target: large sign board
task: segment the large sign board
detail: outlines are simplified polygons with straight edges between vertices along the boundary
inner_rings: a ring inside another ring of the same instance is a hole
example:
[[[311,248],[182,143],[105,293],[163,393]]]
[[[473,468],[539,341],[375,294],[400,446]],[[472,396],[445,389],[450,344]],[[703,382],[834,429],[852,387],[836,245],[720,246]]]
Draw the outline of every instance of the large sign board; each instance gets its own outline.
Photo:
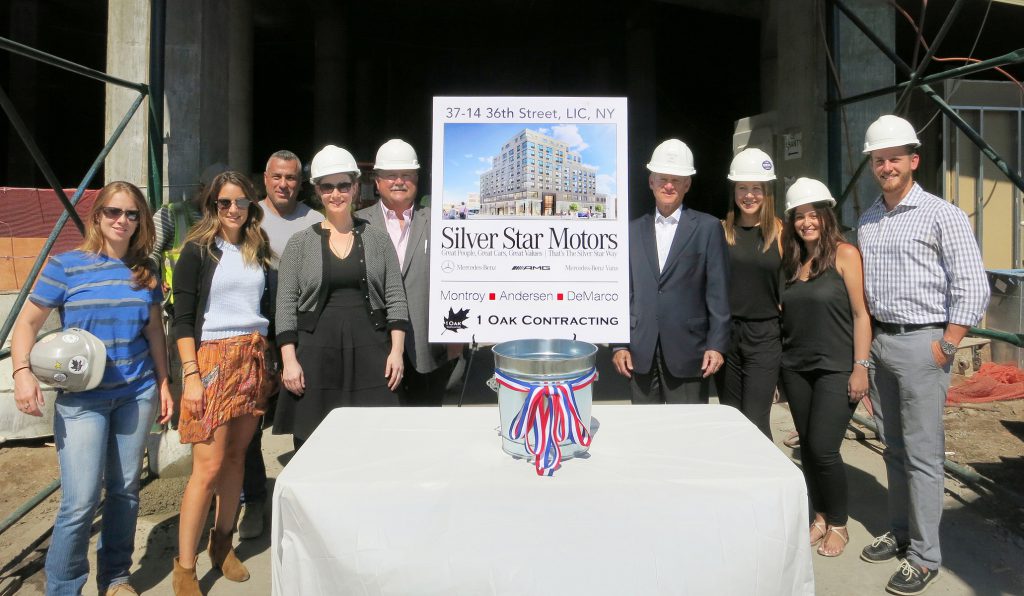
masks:
[[[510,97],[434,97],[433,123],[430,267],[430,342],[492,343],[523,338],[574,338],[597,343],[629,342],[629,305],[627,177],[627,121],[626,98]]]

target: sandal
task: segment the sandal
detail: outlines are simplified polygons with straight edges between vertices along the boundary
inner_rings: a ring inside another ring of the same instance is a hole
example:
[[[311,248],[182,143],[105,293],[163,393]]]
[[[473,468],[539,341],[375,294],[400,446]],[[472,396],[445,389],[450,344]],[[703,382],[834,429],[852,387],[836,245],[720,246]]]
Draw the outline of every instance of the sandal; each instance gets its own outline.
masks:
[[[827,534],[828,530],[824,520],[815,520],[810,527],[811,537],[810,542],[810,546],[813,547],[823,540]],[[814,530],[818,530],[820,533],[816,538],[813,534]]]
[[[845,548],[849,541],[849,535],[846,526],[833,526],[829,525],[826,532],[817,550],[817,553],[822,556],[829,557],[837,557],[844,553]],[[842,544],[838,552],[830,553],[824,550],[827,542],[827,538],[829,534],[834,534],[842,540]]]

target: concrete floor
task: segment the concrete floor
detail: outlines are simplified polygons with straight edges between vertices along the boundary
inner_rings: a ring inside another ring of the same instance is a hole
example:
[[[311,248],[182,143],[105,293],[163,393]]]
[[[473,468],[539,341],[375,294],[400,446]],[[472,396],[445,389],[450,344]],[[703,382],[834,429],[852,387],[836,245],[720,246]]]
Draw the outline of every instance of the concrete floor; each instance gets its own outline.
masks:
[[[1008,532],[981,514],[986,508],[974,502],[982,498],[948,478],[942,533],[944,564],[938,580],[927,590],[929,595],[966,595],[995,596],[1024,594],[1024,542],[1019,533]],[[851,499],[849,529],[851,540],[846,553],[834,559],[813,555],[817,595],[854,596],[884,593],[885,584],[898,565],[894,562],[873,565],[862,562],[857,555],[874,535],[883,532],[886,524],[885,473],[877,442],[846,440],[841,452],[847,464]],[[136,565],[133,569],[132,583],[139,591],[154,594],[171,594],[171,559],[176,553],[177,512],[140,518],[137,535]],[[261,539],[241,542],[236,551],[253,575],[248,582],[236,584],[223,579],[218,572],[212,572],[206,554],[200,554],[198,571],[203,592],[213,595],[270,594],[270,534],[266,531]],[[270,483],[280,473],[291,454],[291,437],[264,434],[263,445]],[[599,403],[624,403],[619,400],[627,386],[602,363],[600,367],[602,375],[595,398]],[[772,422],[777,446],[788,455],[796,455],[780,443],[793,428],[786,406],[773,407]],[[471,370],[469,386],[480,388],[490,373],[492,362],[489,354],[482,350]],[[492,407],[496,400],[491,392],[485,389],[468,392],[466,406]],[[42,578],[38,574],[21,587],[20,594],[41,594]],[[447,405],[456,405],[460,396],[454,391],[448,396]],[[92,576],[85,594],[95,594]],[[266,513],[269,527],[269,504]]]

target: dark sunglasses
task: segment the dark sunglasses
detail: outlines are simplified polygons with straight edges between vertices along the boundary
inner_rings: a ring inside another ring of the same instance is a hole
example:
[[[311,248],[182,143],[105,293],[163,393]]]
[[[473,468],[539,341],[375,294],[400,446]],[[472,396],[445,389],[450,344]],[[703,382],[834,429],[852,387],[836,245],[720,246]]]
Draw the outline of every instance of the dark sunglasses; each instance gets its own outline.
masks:
[[[122,216],[126,216],[127,220],[131,222],[137,222],[140,217],[140,211],[136,209],[132,210],[126,210],[114,207],[103,207],[101,210],[102,214],[107,218],[115,221],[120,219]]]
[[[246,198],[233,199],[223,198],[217,198],[215,202],[219,210],[225,211],[229,209],[233,202],[239,210],[247,210],[251,203],[250,199]]]
[[[342,193],[346,193],[352,190],[353,184],[352,182],[343,182],[336,184],[322,182],[317,185],[322,194],[330,194],[336,189]]]

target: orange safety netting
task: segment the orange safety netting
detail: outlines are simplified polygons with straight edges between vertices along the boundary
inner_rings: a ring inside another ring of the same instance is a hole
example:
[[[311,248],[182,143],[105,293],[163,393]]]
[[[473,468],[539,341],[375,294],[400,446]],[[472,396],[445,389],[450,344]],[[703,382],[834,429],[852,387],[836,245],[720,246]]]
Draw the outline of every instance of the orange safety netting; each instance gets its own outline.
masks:
[[[1024,371],[1011,364],[998,364],[987,362],[982,364],[977,373],[960,385],[949,389],[946,402],[947,406],[963,403],[977,403],[1017,399],[1024,398]]]

